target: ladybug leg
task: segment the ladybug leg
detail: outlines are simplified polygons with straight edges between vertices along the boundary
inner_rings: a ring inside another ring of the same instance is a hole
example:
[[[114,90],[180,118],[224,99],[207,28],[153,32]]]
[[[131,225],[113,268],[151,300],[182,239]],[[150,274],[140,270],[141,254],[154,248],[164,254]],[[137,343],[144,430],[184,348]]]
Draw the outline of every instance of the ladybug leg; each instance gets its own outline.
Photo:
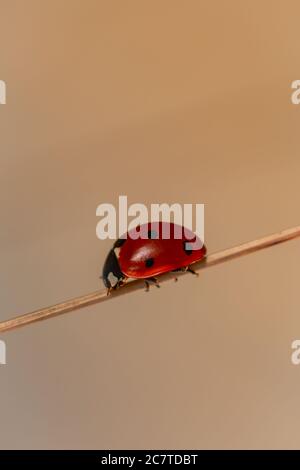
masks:
[[[110,292],[114,289],[111,287],[110,287],[108,289],[107,287],[106,294],[108,296],[112,293]]]
[[[148,292],[150,288],[150,284],[154,284],[157,288],[160,288],[159,282],[158,282],[157,278],[153,277],[149,277],[151,278],[147,278],[147,280],[145,280],[146,290],[146,292]]]
[[[119,279],[115,286],[114,285],[113,290],[116,290],[121,287],[126,283],[126,279]]]
[[[157,288],[160,288],[160,285],[158,279],[154,277],[150,278],[149,277],[149,281],[153,283]]]
[[[195,271],[189,266],[188,266],[186,270],[186,271],[191,273],[192,274],[196,276],[200,276],[198,275],[200,274]]]
[[[179,268],[175,270],[171,271],[175,273],[178,272],[189,272],[196,276],[197,276],[200,274],[195,271],[189,266],[181,268]],[[176,276],[174,280],[176,281],[178,280]]]
[[[123,286],[126,283],[127,279],[128,278],[121,278],[123,279],[119,279],[117,283],[112,287],[107,288],[107,296],[111,294],[111,292],[116,290]]]
[[[179,272],[185,272],[186,270],[186,268],[179,268],[171,271],[174,273]],[[178,278],[176,275],[174,278],[174,282],[178,282]]]

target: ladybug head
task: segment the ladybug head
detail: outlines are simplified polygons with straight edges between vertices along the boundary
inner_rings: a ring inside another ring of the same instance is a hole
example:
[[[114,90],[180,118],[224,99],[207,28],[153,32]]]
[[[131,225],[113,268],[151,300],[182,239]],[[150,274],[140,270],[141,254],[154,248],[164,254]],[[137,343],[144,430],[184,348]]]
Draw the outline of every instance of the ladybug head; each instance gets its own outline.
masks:
[[[124,279],[124,274],[121,272],[117,257],[115,252],[114,249],[111,249],[108,254],[105,262],[103,268],[102,277],[105,287],[109,289],[116,286],[120,280]]]

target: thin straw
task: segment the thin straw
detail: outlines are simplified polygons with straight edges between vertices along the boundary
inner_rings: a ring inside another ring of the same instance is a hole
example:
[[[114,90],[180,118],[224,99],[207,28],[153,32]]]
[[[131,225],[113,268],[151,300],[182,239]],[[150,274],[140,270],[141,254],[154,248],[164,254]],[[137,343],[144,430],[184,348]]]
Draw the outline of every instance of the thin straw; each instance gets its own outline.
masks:
[[[15,329],[19,327],[28,325],[35,322],[48,319],[92,305],[111,300],[122,295],[132,293],[138,290],[145,289],[145,285],[143,280],[134,280],[107,295],[106,290],[97,291],[92,293],[68,300],[64,302],[29,313],[17,316],[0,323],[0,333]],[[300,237],[300,226],[289,229],[267,236],[227,249],[209,255],[203,260],[193,264],[193,271],[197,271],[226,262],[257,251]],[[158,276],[159,284],[163,283],[167,281],[174,280],[175,273],[170,272]],[[176,274],[176,277],[188,274],[185,272],[180,272]]]

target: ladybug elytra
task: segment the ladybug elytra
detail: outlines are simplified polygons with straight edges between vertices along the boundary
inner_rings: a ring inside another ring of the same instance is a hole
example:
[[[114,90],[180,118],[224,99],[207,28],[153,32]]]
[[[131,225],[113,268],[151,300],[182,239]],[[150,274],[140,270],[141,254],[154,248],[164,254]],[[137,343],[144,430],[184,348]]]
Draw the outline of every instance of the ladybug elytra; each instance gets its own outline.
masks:
[[[115,289],[122,285],[129,278],[140,279],[144,279],[147,287],[149,286],[149,282],[154,282],[157,286],[157,281],[155,276],[171,271],[187,271],[194,272],[189,265],[204,258],[206,253],[206,248],[198,236],[191,231],[177,224],[165,222],[149,222],[129,231],[126,235],[117,240],[108,254],[103,267],[103,281],[108,290]]]

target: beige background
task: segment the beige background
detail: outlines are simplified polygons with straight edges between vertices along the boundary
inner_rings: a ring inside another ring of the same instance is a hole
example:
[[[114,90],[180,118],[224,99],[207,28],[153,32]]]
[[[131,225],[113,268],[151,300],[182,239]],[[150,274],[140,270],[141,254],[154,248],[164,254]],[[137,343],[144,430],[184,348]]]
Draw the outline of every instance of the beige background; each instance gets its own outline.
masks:
[[[206,204],[206,242],[210,252],[299,224],[299,137],[300,107],[291,104],[291,82],[300,78],[300,56],[299,1],[192,1],[0,0],[0,78],[7,83],[7,105],[0,108],[1,166],[0,176],[1,252],[0,279],[0,320],[98,289],[98,275],[110,243],[97,241],[95,208],[101,202],[117,203],[118,194],[127,194],[130,202],[202,202]],[[199,281],[188,277],[147,294],[142,292],[0,336],[7,341],[8,365],[0,367],[0,448],[300,448],[300,367],[290,364],[291,342],[300,336],[300,244],[296,241],[203,272]]]

